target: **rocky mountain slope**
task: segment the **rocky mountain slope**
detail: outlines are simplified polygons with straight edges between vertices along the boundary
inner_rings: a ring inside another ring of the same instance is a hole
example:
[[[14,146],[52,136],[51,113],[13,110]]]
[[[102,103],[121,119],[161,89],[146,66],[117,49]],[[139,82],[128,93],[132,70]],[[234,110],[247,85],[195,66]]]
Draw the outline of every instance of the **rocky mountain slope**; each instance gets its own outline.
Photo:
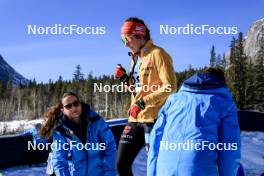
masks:
[[[6,62],[2,56],[0,54],[0,81],[5,84],[10,80],[12,80],[13,84],[16,85],[21,84],[25,85],[28,84],[29,80],[24,77],[20,74]]]

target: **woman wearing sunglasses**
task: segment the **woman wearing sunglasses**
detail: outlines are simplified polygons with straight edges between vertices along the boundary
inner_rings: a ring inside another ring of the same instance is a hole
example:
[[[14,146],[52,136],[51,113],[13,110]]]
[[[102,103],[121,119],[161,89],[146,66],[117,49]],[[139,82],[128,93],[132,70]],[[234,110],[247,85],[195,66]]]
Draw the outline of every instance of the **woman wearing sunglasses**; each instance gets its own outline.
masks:
[[[66,92],[63,96],[59,105],[51,108],[46,114],[45,122],[42,127],[41,132],[42,136],[49,138],[53,138],[53,142],[51,146],[52,152],[49,158],[49,166],[51,166],[57,176],[75,176],[79,175],[86,176],[90,175],[97,176],[116,176],[114,163],[116,155],[116,142],[110,129],[106,122],[95,112],[90,109],[89,105],[81,102],[80,101],[77,95],[71,92]]]
[[[116,67],[115,76],[127,86],[132,93],[131,104],[129,111],[129,116],[128,123],[124,130],[119,142],[116,165],[119,176],[132,176],[131,166],[135,158],[143,146],[146,146],[146,150],[148,150],[149,136],[151,130],[157,117],[158,111],[165,102],[165,101],[170,94],[176,91],[176,76],[173,67],[172,59],[166,51],[158,46],[154,45],[150,37],[150,32],[142,20],[135,18],[128,18],[125,22],[121,30],[121,37],[124,45],[130,49],[129,55],[131,56],[131,63],[130,72],[126,73],[125,69],[120,64]]]

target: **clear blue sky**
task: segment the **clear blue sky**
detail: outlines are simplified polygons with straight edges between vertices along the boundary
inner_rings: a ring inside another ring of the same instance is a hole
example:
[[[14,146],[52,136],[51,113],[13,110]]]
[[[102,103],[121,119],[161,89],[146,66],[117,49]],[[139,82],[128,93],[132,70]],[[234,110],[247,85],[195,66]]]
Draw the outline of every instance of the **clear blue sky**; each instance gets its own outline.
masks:
[[[120,39],[120,29],[125,19],[131,16],[135,16],[144,19],[150,30],[154,43],[164,48],[173,58],[175,70],[181,71],[187,68],[190,63],[194,68],[208,65],[209,59],[209,52],[212,45],[215,45],[217,53],[222,53],[228,51],[230,42],[232,35],[160,35],[159,28],[161,24],[167,24],[173,26],[184,26],[187,24],[194,24],[198,26],[203,24],[207,24],[211,26],[236,26],[240,32],[246,33],[253,22],[264,17],[264,0],[225,0],[212,2],[208,0],[198,1],[177,0],[165,1],[148,1],[132,0],[98,1],[78,0],[74,1],[62,0],[47,0],[43,1],[29,0],[0,0],[0,52],[6,61],[20,73],[30,80],[34,78],[39,82],[46,82],[50,79],[57,80],[60,74],[65,79],[71,79],[76,65],[81,64],[84,75],[91,72],[95,75],[112,74],[115,68],[116,64],[120,63],[128,68],[131,59],[127,56],[127,48],[124,47]],[[27,25],[35,25],[42,26],[52,26],[55,24],[60,24],[65,25],[76,24],[80,26],[106,26],[106,35],[74,35],[70,36],[64,35],[57,36],[51,35],[27,35]]]

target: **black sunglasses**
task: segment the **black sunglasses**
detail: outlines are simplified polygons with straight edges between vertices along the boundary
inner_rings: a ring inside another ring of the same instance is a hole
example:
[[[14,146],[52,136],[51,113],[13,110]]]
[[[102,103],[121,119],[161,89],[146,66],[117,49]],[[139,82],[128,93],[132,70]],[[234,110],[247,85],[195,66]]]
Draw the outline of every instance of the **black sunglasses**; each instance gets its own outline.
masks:
[[[64,106],[64,109],[65,107],[68,111],[69,110],[73,107],[78,107],[80,105],[80,101],[77,100],[72,103],[70,103]]]

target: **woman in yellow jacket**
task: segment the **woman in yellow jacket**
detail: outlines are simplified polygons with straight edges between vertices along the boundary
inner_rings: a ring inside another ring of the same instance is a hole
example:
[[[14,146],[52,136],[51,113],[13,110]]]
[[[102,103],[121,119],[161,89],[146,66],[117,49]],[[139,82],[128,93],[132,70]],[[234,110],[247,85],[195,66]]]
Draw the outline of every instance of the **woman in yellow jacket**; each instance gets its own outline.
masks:
[[[129,116],[128,123],[124,129],[123,133],[119,142],[116,165],[119,176],[133,176],[131,168],[135,158],[143,146],[145,145],[148,151],[148,140],[150,132],[156,120],[158,112],[165,101],[170,94],[176,91],[176,77],[171,57],[165,50],[153,44],[150,35],[149,30],[146,26],[143,21],[137,18],[128,18],[125,22],[121,30],[121,36],[124,43],[130,50],[129,54],[132,58],[131,67],[129,73],[126,73],[125,69],[120,65],[117,66],[115,72],[115,77],[119,79],[126,84],[128,90],[132,92],[131,99],[131,106],[129,110]]]

